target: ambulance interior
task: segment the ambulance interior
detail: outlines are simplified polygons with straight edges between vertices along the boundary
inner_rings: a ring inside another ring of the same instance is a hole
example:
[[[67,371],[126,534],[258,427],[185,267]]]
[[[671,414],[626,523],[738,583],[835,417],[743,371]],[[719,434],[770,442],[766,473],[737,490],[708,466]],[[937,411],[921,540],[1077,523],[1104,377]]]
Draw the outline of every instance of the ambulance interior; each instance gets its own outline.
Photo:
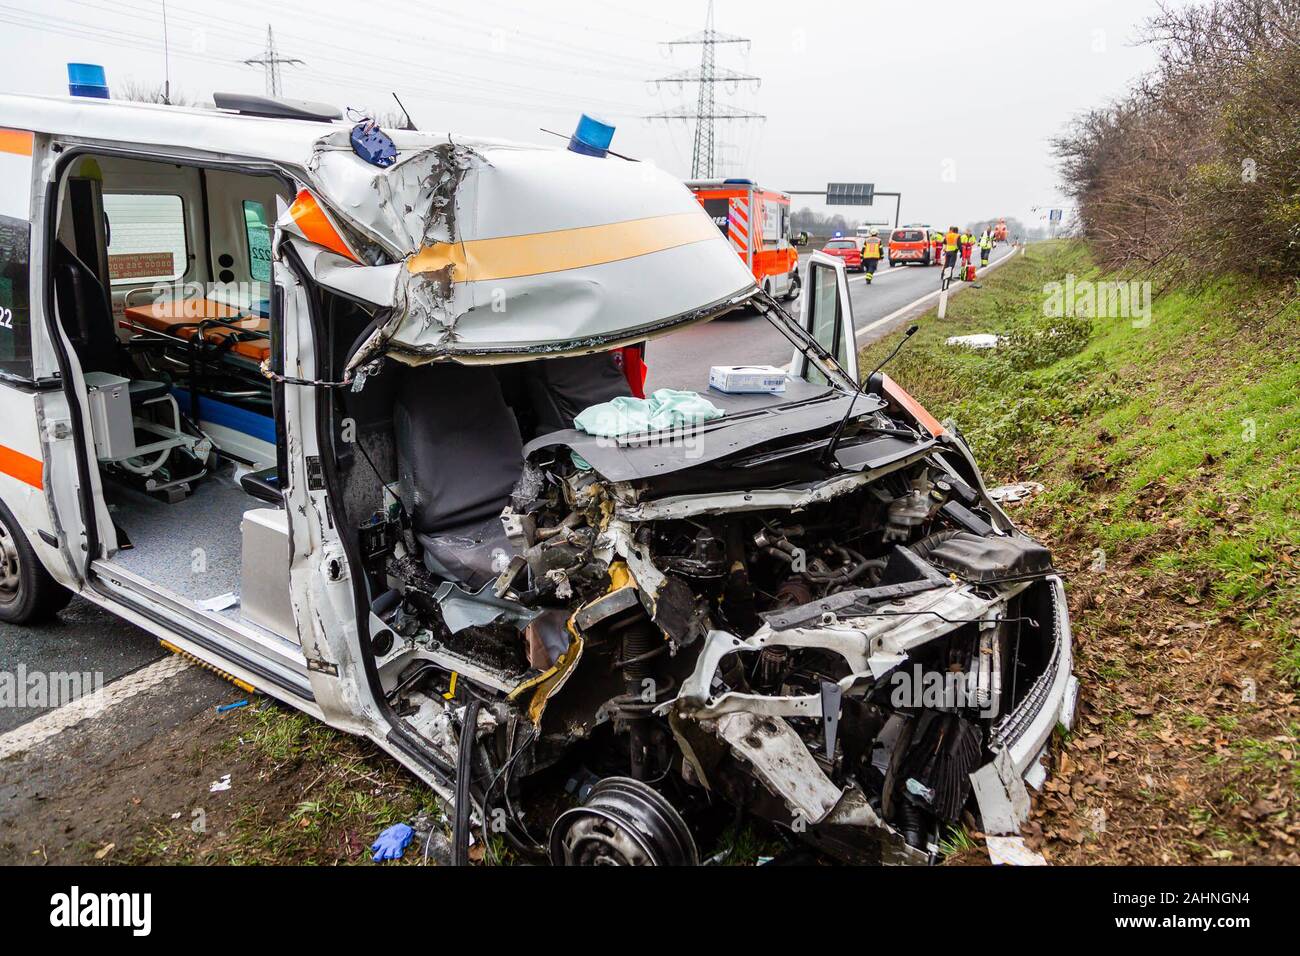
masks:
[[[276,452],[278,390],[259,368],[271,353],[271,232],[279,200],[292,194],[278,177],[104,155],[83,155],[71,161],[60,183],[57,228],[51,255],[56,312],[86,382],[93,450],[112,527],[99,529],[111,563],[203,612],[296,641],[287,599],[288,537],[281,493],[282,462]]]

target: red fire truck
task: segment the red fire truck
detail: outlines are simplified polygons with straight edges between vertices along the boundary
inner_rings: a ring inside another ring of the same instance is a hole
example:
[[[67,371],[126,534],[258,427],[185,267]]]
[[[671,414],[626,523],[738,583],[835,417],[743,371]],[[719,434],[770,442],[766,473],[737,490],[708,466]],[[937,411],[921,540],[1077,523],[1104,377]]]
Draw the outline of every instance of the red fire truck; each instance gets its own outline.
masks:
[[[771,295],[791,299],[798,295],[800,282],[797,252],[789,240],[791,196],[781,192],[763,189],[750,179],[733,178],[718,180],[696,180],[685,182],[723,233],[728,237],[737,253],[750,268],[758,284]]]

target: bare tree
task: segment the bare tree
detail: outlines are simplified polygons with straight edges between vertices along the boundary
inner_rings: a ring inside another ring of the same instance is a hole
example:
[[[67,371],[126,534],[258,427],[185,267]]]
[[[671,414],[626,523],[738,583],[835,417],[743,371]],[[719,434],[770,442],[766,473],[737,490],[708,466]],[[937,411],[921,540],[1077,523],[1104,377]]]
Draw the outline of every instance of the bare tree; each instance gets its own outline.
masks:
[[[1158,48],[1158,66],[1119,101],[1081,116],[1053,143],[1066,187],[1078,203],[1084,233],[1108,264],[1201,273],[1229,270],[1289,274],[1300,272],[1300,39],[1300,0],[1210,0],[1191,7],[1164,6],[1146,25],[1145,40]]]
[[[169,96],[165,94],[165,88],[162,83],[152,84],[128,79],[114,88],[112,94],[115,99],[146,103],[164,104],[176,106],[193,106],[197,104],[187,96],[172,91]]]

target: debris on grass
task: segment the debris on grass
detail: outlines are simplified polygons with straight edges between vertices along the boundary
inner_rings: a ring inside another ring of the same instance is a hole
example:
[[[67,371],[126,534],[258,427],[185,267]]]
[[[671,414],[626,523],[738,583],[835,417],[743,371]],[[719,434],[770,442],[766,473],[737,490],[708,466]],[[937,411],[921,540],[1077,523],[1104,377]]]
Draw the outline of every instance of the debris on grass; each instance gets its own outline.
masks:
[[[1002,485],[989,489],[988,494],[991,499],[1003,504],[1017,503],[1037,495],[1044,491],[1044,485],[1038,482],[1030,481],[1023,481],[1010,484]]]
[[[951,336],[944,340],[947,346],[955,346],[978,350],[989,350],[998,348],[1005,340],[1004,336],[988,333],[978,333],[974,334]],[[976,288],[981,288],[977,284]]]
[[[990,860],[993,865],[1032,866],[1044,866],[1048,865],[1042,854],[1028,848],[1023,837],[990,836],[985,838]]]

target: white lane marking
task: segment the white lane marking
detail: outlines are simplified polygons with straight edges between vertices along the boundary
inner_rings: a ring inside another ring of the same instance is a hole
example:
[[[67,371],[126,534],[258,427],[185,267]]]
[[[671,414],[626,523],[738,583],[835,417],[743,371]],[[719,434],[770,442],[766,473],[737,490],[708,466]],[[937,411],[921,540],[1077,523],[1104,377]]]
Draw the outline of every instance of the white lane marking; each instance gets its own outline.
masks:
[[[169,680],[192,665],[179,655],[170,655],[123,677],[98,690],[41,715],[0,737],[0,761],[26,751],[86,719],[100,717],[113,706]]]
[[[908,271],[908,267],[901,265],[893,267],[885,266],[880,267],[874,275],[873,284],[892,275],[897,275]],[[847,282],[861,282],[865,283],[866,277],[865,273],[847,275]],[[806,261],[800,263],[801,277],[801,284],[806,274]]]
[[[873,329],[892,321],[934,298],[940,295],[941,289],[936,289],[879,319],[875,320],[860,328],[856,329],[855,338],[860,341],[864,335]],[[977,278],[993,270],[1015,256],[1015,251],[1011,250],[993,262],[988,266],[977,270]],[[959,283],[949,290],[951,294],[955,294],[964,287],[966,283]]]

